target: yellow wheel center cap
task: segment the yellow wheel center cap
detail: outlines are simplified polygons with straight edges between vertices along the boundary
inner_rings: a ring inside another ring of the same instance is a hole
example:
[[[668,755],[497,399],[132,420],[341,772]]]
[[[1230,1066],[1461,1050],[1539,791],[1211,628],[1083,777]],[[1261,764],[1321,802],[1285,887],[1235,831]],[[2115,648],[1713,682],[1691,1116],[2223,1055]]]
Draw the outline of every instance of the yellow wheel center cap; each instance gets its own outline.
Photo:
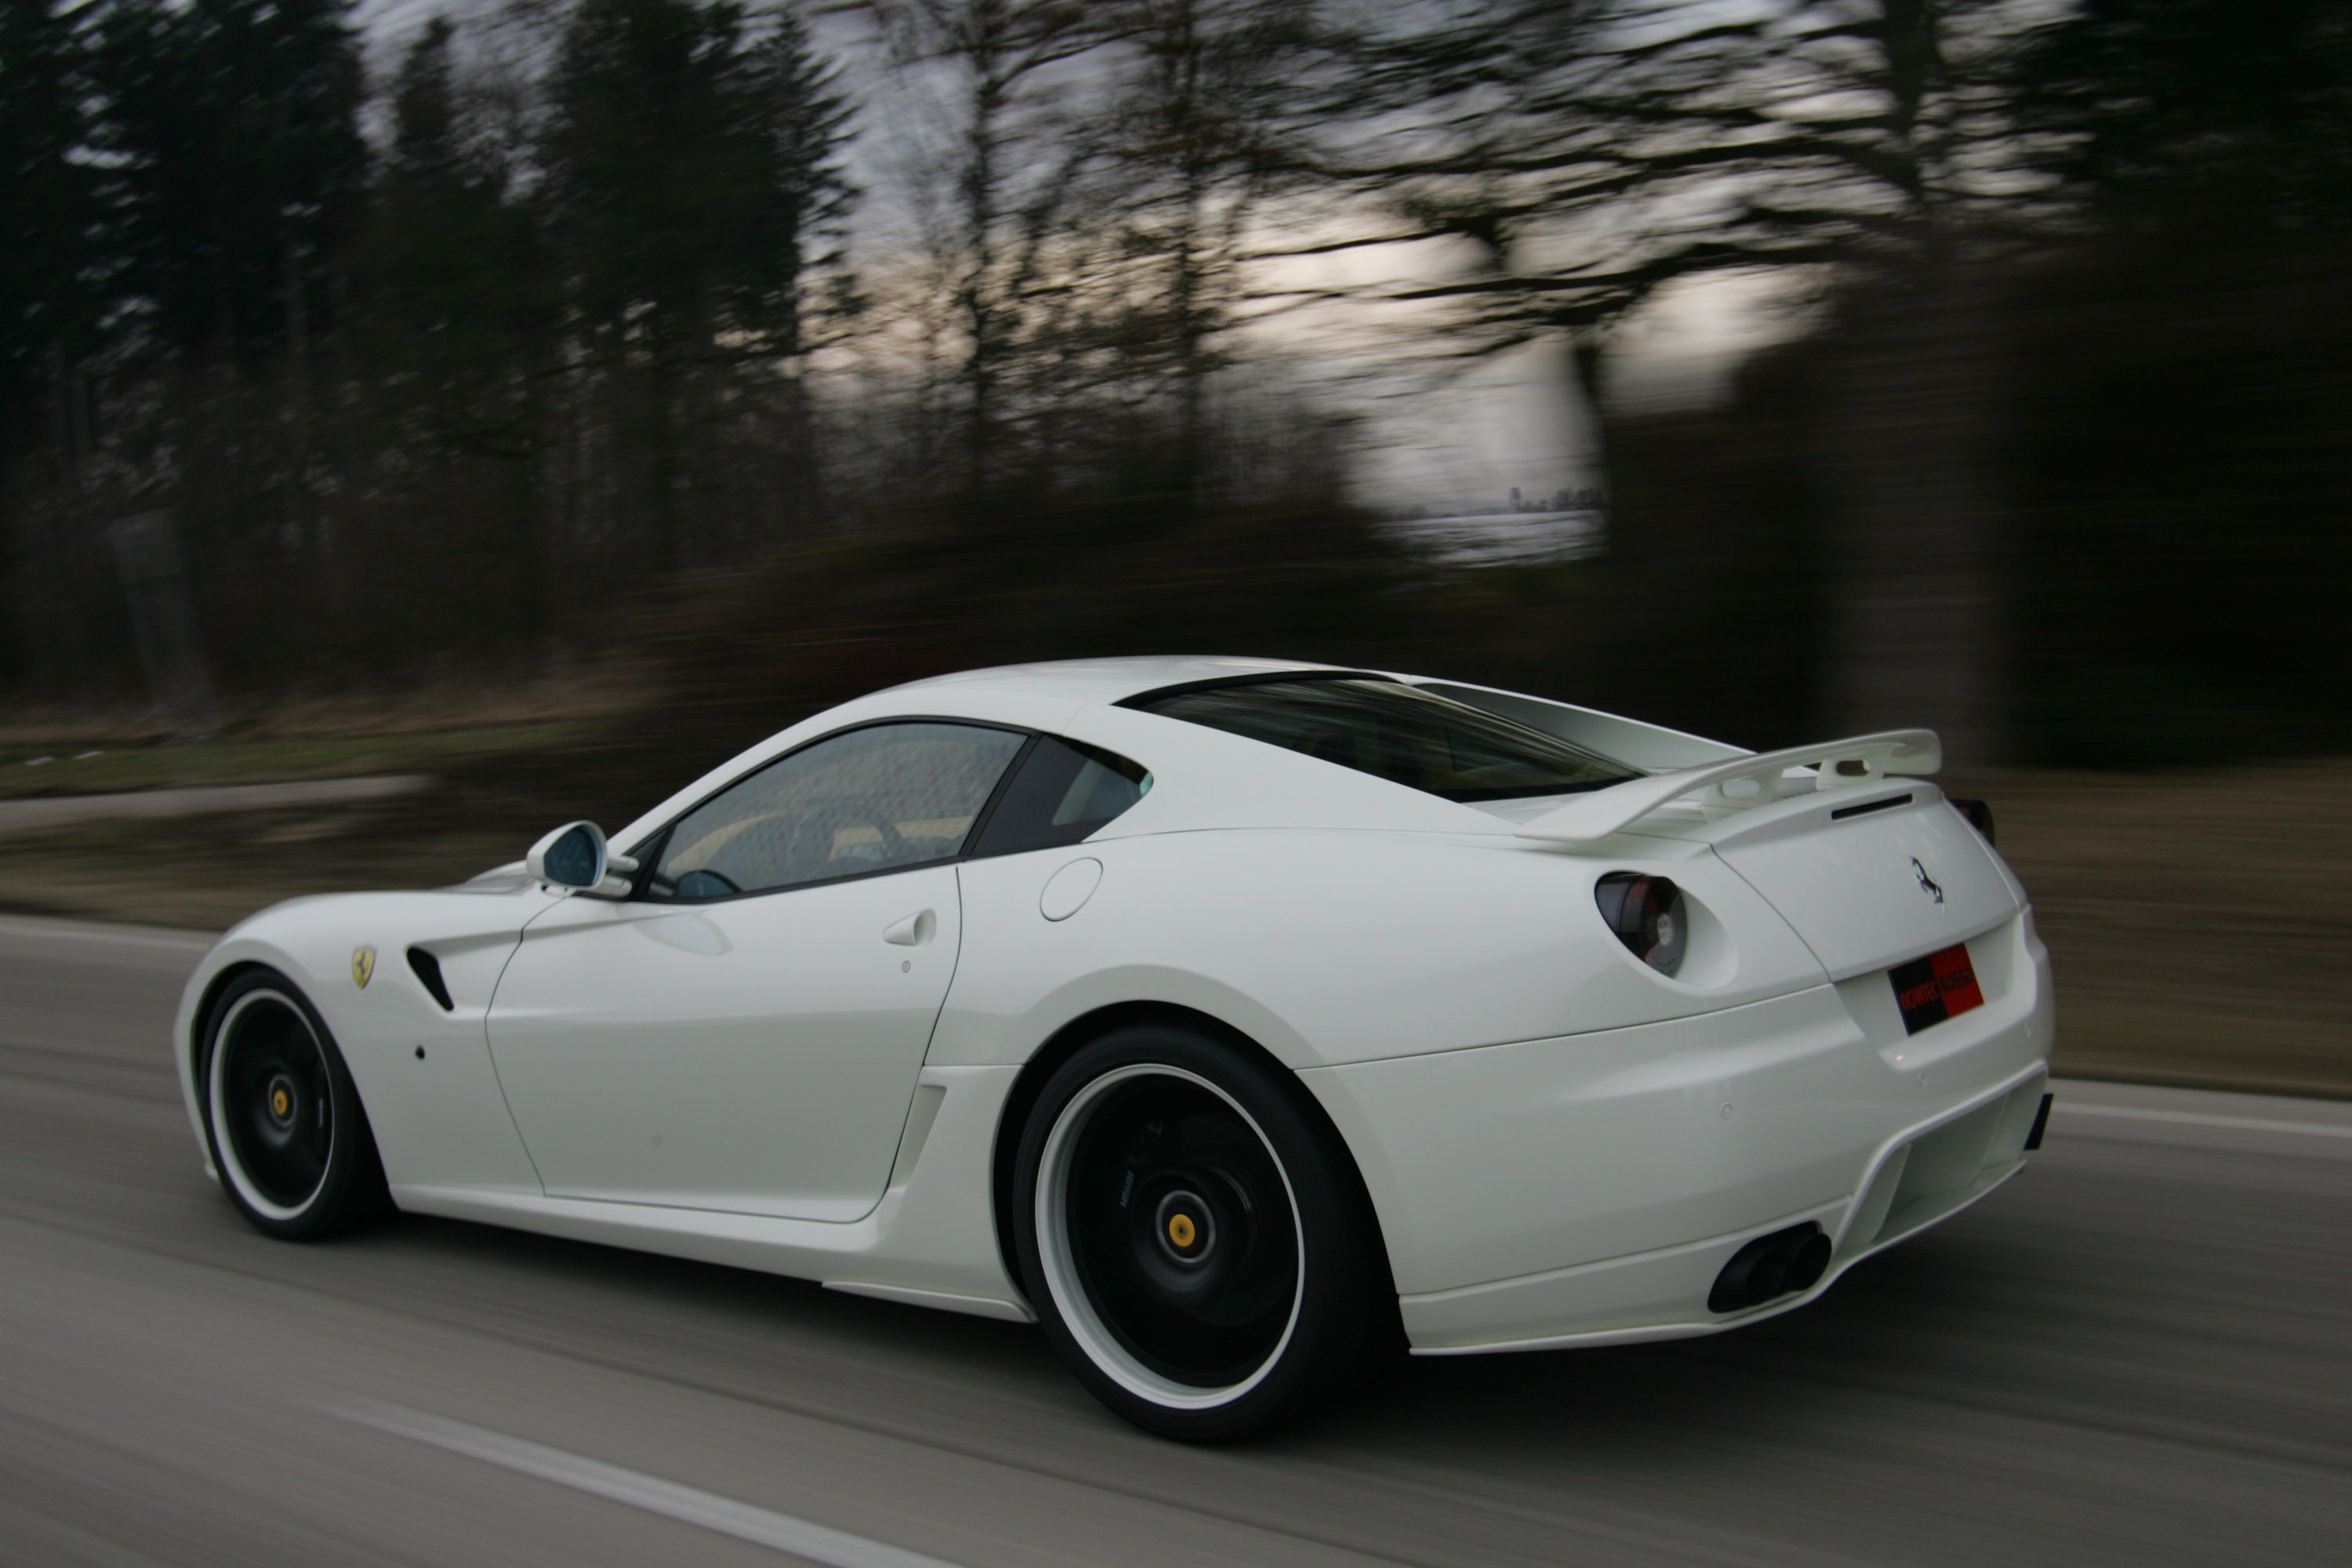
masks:
[[[273,1091],[271,1100],[272,1111],[280,1118],[289,1116],[291,1107],[290,1097],[285,1089],[279,1088]]]
[[[1180,1248],[1188,1247],[1192,1245],[1197,1234],[1195,1224],[1190,1215],[1180,1212],[1171,1216],[1168,1222],[1168,1231],[1171,1242]]]

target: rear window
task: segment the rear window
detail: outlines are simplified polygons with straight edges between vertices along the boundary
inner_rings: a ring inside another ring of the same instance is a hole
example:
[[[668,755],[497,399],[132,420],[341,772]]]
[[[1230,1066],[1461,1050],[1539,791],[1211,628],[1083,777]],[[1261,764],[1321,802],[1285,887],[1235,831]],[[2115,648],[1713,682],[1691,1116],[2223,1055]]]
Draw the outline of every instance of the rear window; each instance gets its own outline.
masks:
[[[1364,678],[1307,678],[1178,691],[1132,701],[1136,708],[1274,744],[1461,803],[1589,791],[1643,775],[1625,764],[1472,707],[1393,681]]]

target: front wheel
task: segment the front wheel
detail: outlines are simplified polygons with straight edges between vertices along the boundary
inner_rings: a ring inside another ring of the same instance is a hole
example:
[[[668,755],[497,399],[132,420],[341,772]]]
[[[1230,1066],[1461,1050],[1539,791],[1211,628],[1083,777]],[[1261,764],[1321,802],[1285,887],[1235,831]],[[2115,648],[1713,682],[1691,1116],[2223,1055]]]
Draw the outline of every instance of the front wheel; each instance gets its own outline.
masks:
[[[1121,1416],[1162,1436],[1205,1442],[1239,1436],[1342,1391],[1394,1342],[1394,1307],[1373,1227],[1343,1147],[1271,1073],[1229,1046],[1181,1027],[1148,1026],[1120,1029],[1086,1046],[1049,1079],[1024,1128],[1015,1171],[1014,1238],[1024,1272],[1051,1342],[1092,1391]]]
[[[384,1215],[390,1205],[378,1157],[355,1088],[330,1032],[299,989],[276,971],[256,968],[236,977],[208,1009],[197,1067],[201,1100],[213,1162],[234,1204],[257,1229],[281,1239],[310,1239],[353,1227]]]

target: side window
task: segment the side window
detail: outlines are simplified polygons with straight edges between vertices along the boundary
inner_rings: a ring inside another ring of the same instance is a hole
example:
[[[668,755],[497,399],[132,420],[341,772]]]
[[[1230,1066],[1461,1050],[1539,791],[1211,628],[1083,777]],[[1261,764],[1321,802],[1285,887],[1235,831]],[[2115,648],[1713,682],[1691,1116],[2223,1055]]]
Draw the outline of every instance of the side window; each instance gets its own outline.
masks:
[[[907,723],[867,727],[829,738],[776,761],[692,811],[669,832],[647,887],[647,897],[677,900],[709,900],[916,865],[957,856],[999,778],[1027,737],[1008,731],[955,723]]]
[[[1136,804],[1151,788],[1151,775],[1138,763],[1110,752],[1052,736],[1043,736],[1012,778],[972,852],[975,857],[1003,855],[1077,843]]]

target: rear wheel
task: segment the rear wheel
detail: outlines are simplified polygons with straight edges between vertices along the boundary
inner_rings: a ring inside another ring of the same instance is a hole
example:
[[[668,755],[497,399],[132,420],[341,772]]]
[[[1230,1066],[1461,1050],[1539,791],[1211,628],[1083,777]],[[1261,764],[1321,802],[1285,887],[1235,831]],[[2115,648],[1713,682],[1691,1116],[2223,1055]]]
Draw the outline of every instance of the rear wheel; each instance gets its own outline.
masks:
[[[1269,1073],[1238,1051],[1192,1030],[1155,1026],[1121,1029],[1085,1047],[1049,1079],[1024,1130],[1016,1167],[1015,1241],[1032,1295],[1054,1344],[1097,1396],[1131,1422],[1165,1436],[1195,1440],[1228,1439],[1292,1415],[1348,1386],[1393,1339],[1394,1305],[1353,1173],[1333,1137]]]
[[[327,1028],[298,988],[276,971],[257,968],[236,977],[216,998],[208,1013],[198,1065],[202,1103],[212,1156],[231,1200],[256,1227],[280,1239],[310,1239],[379,1218],[390,1206],[371,1132],[346,1067]]]

